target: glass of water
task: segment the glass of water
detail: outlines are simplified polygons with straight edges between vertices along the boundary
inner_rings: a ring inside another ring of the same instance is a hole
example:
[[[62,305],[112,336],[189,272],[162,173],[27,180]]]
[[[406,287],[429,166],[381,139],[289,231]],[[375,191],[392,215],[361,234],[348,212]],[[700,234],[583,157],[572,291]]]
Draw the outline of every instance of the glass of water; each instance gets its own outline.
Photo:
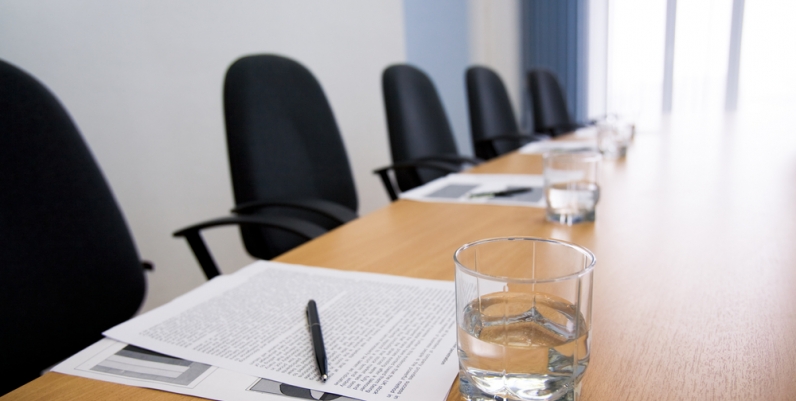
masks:
[[[590,350],[592,274],[596,259],[592,252],[580,246],[557,240],[526,237],[508,237],[481,240],[464,245],[455,252],[456,284],[457,341],[460,366],[460,392],[467,401],[504,400],[576,400],[580,393],[582,379],[589,362]]]
[[[598,173],[601,156],[597,152],[585,150],[572,152],[549,152],[544,155],[544,186],[548,220],[570,225],[575,223],[595,221],[595,210],[600,194],[600,190],[598,182]]]
[[[617,159],[625,157],[630,143],[633,138],[635,129],[633,125],[618,121],[607,122],[601,123],[597,125],[597,131],[598,149],[607,159]]]

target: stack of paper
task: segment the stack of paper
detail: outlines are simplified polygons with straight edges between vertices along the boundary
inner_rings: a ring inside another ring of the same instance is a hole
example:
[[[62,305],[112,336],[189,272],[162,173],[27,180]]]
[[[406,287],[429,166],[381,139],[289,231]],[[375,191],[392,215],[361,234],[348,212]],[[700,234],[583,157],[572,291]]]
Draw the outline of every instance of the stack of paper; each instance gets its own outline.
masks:
[[[107,331],[108,339],[102,340],[54,368],[57,372],[215,399],[284,400],[284,395],[320,400],[324,393],[343,395],[337,400],[444,400],[458,372],[455,338],[455,298],[453,282],[416,279],[368,273],[352,272],[260,261],[230,275],[221,276],[159,308],[137,317]],[[317,301],[329,363],[329,379],[325,384],[319,380],[306,321],[305,308],[309,299]]]

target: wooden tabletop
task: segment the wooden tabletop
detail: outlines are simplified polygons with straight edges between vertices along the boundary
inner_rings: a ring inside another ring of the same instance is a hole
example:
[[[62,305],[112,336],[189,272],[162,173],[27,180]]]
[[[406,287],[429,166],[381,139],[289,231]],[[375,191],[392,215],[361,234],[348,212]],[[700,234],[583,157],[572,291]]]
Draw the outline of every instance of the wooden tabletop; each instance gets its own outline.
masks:
[[[655,133],[639,134],[625,159],[604,162],[601,169],[601,198],[597,208],[597,222],[568,227],[544,221],[543,209],[486,205],[459,205],[399,201],[354,221],[279,257],[279,261],[342,269],[450,280],[454,277],[452,252],[464,243],[488,237],[523,235],[564,239],[585,246],[597,255],[593,293],[592,356],[583,384],[582,400],[796,400],[796,175],[796,134],[773,130],[710,128],[674,125]],[[7,399],[180,399],[184,396],[49,373],[2,398]],[[542,173],[540,156],[512,154],[472,169],[476,173]],[[457,382],[448,400],[459,400]]]

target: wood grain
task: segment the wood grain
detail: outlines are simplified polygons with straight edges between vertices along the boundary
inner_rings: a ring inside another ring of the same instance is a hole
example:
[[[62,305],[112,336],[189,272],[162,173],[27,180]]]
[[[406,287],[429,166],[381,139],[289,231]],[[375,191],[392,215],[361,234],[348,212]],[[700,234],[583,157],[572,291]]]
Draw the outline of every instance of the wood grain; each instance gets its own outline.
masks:
[[[454,205],[399,201],[352,222],[279,257],[280,261],[348,270],[367,271],[446,280],[453,280],[452,253],[462,244],[487,237],[523,235],[564,239],[588,247],[597,255],[593,296],[592,357],[584,382],[581,400],[747,400],[752,399],[781,400],[796,399],[796,254],[796,135],[776,130],[708,128],[674,124],[662,132],[639,135],[624,160],[604,162],[601,171],[601,193],[596,222],[569,227],[545,222],[543,209],[481,205]],[[48,373],[2,399],[123,399],[184,398],[170,394]],[[513,154],[473,169],[478,173],[541,173],[540,156]],[[459,400],[458,384],[454,383],[449,400]]]
[[[25,400],[29,401],[46,400],[137,400],[160,401],[196,400],[196,398],[157,390],[126,386],[113,383],[93,380],[53,372],[49,372],[32,382],[5,395],[1,400]]]

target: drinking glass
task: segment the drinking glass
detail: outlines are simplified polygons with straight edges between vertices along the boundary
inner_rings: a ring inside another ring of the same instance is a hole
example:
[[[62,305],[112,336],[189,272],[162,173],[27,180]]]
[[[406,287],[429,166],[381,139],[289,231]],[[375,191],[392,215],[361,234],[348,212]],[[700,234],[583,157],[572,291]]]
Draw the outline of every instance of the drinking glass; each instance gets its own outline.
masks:
[[[460,367],[460,392],[467,401],[506,400],[576,400],[580,393],[581,382],[590,358],[590,349],[592,274],[596,259],[592,252],[578,245],[556,240],[527,237],[508,237],[481,240],[464,245],[455,252],[456,283],[457,342]]]
[[[634,126],[617,120],[612,122],[604,122],[597,125],[598,150],[608,159],[617,159],[626,156],[627,150],[634,134]]]
[[[594,221],[596,216],[595,209],[599,199],[600,191],[598,180],[598,171],[601,158],[599,152],[587,151],[563,152],[549,152],[544,155],[544,183],[547,212],[546,216],[549,221],[557,222],[570,225],[576,223]]]

